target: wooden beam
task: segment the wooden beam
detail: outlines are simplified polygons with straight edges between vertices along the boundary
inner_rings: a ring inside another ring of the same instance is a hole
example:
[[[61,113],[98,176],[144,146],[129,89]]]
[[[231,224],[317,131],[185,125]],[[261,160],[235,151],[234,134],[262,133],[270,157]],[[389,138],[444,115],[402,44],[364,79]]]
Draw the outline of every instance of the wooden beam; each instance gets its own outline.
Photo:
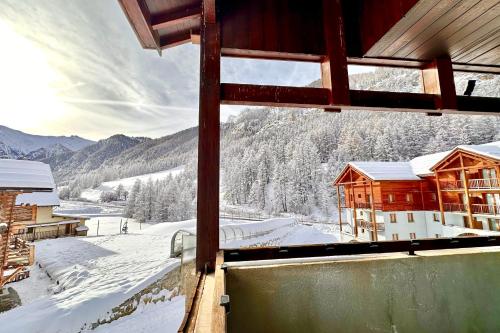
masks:
[[[151,25],[151,20],[150,13],[145,0],[118,0],[137,36],[143,48],[152,49],[156,49],[160,54],[160,45],[158,32],[154,31]]]
[[[354,234],[357,239],[358,235],[357,218],[356,204],[355,197],[354,185],[351,186],[352,190],[352,199],[353,217],[354,221],[353,225],[354,229]],[[353,180],[352,173],[352,169],[350,169],[350,178],[351,184]]]
[[[463,174],[463,178],[464,186],[465,196],[467,200],[466,206],[467,208],[467,212],[469,220],[469,227],[474,230],[474,226],[472,212],[471,197],[469,191],[468,181],[468,177],[466,171],[464,167],[463,157],[461,153],[459,154],[460,158],[461,174]]]
[[[421,72],[422,83],[424,89],[424,93],[435,95],[435,108],[439,110],[444,109],[457,109],[457,99],[454,80],[452,64],[451,60],[449,56],[444,56],[446,57],[437,58],[428,65],[423,68]]]
[[[160,39],[160,48],[163,49],[171,48],[180,45],[181,45],[192,41],[191,31],[183,31],[173,35],[163,36]]]
[[[178,11],[160,14],[155,15],[151,17],[151,24],[153,29],[156,30],[167,28],[185,23],[192,20],[201,20],[201,10],[200,6],[193,6]]]
[[[336,186],[337,198],[338,207],[339,225],[339,229],[341,233],[342,231],[342,221],[341,212],[342,214],[341,207],[341,201],[339,185]],[[345,193],[345,189],[344,187],[344,191]]]
[[[329,90],[321,88],[297,87],[266,86],[260,85],[234,84],[230,83],[224,83],[221,87],[221,97],[222,103],[227,104],[258,105],[277,106],[298,107],[312,105],[320,106],[325,106],[329,105]]]
[[[197,245],[196,264],[198,271],[213,271],[215,267],[216,254],[219,248],[219,175],[220,153],[220,35],[220,25],[215,19],[215,0],[203,0],[201,34],[200,57],[200,88],[199,111],[199,124],[197,204]]]
[[[221,86],[221,103],[232,105],[244,105],[286,107],[319,108],[338,108],[344,110],[354,110],[416,112],[428,113],[438,111],[443,113],[458,114],[500,115],[500,98],[459,96],[457,98],[458,110],[447,109],[437,110],[435,102],[435,95],[429,94],[358,90],[350,90],[351,105],[329,105],[329,90],[324,88],[296,87],[290,87],[258,85],[223,83]]]
[[[342,9],[340,0],[323,0],[323,23],[326,51],[326,55],[321,64],[322,83],[324,88],[329,89],[329,105],[350,105],[349,88],[349,83],[347,63],[347,57]]]
[[[371,207],[372,219],[374,235],[374,240],[377,241],[378,241],[378,234],[376,217],[375,204],[374,192],[373,187],[373,182],[370,182],[370,191]]]
[[[439,174],[436,170],[435,174],[436,184],[437,185],[438,199],[439,206],[441,219],[441,223],[444,227],[445,224],[445,221],[444,206],[443,202],[441,189],[439,177]]]

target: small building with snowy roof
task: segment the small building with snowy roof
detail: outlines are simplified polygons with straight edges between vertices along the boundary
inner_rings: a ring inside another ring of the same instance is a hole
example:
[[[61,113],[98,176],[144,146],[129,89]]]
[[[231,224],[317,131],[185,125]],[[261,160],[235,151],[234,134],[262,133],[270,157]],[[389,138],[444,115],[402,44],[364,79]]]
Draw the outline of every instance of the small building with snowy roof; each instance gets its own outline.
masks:
[[[466,235],[500,234],[500,141],[479,145],[460,145],[451,150],[418,157],[406,162],[355,161],[348,163],[334,181],[339,195],[338,208],[340,212],[346,211],[347,221],[342,222],[342,214],[339,214],[340,227],[360,238],[393,240]]]
[[[54,214],[53,208],[61,205],[51,170],[49,165],[37,161],[15,160],[4,159],[0,161],[0,189],[19,191],[15,200],[15,205],[13,209],[13,221],[11,233],[22,239],[31,241],[41,239],[65,236],[86,235],[86,228],[77,228],[85,226],[85,218]]]

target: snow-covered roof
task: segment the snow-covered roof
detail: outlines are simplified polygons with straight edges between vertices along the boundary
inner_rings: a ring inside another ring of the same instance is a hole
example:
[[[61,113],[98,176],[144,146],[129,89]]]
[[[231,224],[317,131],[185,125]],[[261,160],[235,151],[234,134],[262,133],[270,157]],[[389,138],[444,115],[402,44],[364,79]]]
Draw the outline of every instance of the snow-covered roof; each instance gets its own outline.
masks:
[[[487,157],[489,157],[495,159],[500,159],[500,141],[479,145],[461,145],[456,147],[455,150],[457,149],[461,149],[467,151]]]
[[[422,176],[425,175],[433,174],[432,167],[447,156],[451,151],[444,151],[446,152],[441,152],[433,154],[425,155],[417,157],[413,159],[409,162],[414,173],[416,175]]]
[[[49,165],[39,162],[22,160],[0,159],[0,189],[11,189],[15,190],[17,189],[21,190],[25,189],[34,190],[51,190],[55,188],[55,185],[51,170]]]
[[[39,192],[25,193],[21,194],[16,197],[16,205],[26,205],[49,206],[60,206],[60,201],[56,190],[54,190],[50,192]]]
[[[380,162],[376,161],[360,162],[350,162],[349,165],[371,179],[376,181],[391,180],[419,180],[420,177],[433,174],[432,168],[449,155],[459,149],[494,159],[500,160],[500,141],[479,145],[461,145],[450,151],[441,152],[417,157],[408,162]]]
[[[350,162],[349,165],[361,172],[371,179],[376,181],[385,180],[421,180],[414,172],[409,162]]]
[[[77,231],[88,231],[89,229],[89,227],[82,225],[84,226],[79,226],[74,229]]]

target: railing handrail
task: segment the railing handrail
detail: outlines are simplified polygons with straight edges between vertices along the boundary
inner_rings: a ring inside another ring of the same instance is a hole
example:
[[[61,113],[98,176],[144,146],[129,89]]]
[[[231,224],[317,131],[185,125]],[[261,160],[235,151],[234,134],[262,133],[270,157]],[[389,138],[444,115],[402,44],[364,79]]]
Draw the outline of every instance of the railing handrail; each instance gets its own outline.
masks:
[[[496,178],[480,178],[478,179],[469,179],[468,184],[469,188],[496,188],[500,187],[500,183],[498,179]]]

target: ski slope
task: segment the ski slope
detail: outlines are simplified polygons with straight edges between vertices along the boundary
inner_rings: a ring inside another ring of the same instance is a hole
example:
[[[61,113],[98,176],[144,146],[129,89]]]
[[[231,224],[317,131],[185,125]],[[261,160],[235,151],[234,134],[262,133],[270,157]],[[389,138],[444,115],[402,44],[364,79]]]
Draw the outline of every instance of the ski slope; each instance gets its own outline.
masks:
[[[104,182],[98,187],[94,189],[90,188],[83,190],[81,194],[81,198],[95,202],[99,200],[102,193],[107,192],[113,191],[121,184],[124,188],[126,190],[130,192],[135,182],[139,180],[144,183],[151,179],[153,182],[165,179],[171,176],[175,177],[184,171],[185,167],[183,166],[178,167],[154,173],[151,173],[112,181]]]

